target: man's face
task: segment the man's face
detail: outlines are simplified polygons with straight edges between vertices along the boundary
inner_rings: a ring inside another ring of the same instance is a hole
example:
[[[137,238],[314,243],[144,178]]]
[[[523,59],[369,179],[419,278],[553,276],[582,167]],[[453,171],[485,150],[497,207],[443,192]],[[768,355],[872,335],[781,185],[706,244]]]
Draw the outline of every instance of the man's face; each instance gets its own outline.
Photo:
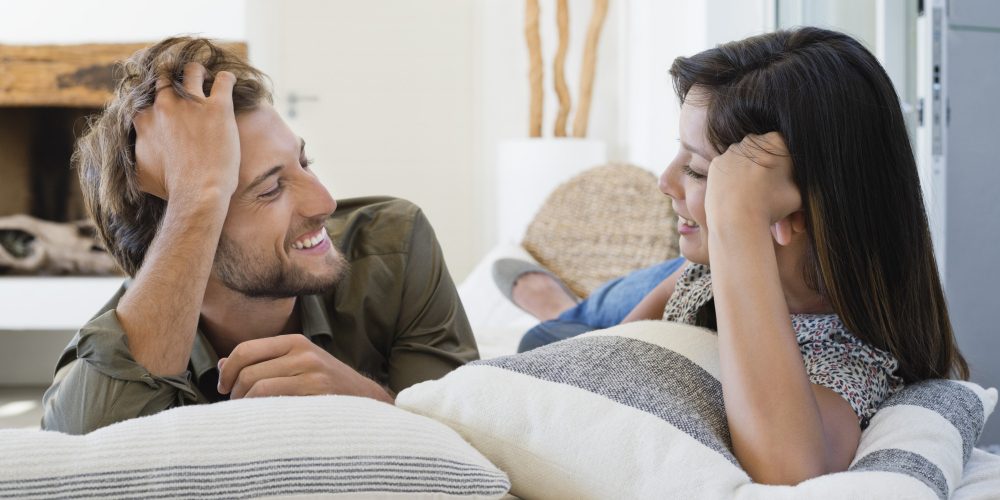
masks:
[[[322,292],[334,286],[346,270],[348,264],[326,235],[324,223],[336,207],[336,202],[309,169],[303,141],[294,134],[270,105],[262,102],[257,109],[240,113],[236,118],[240,140],[241,158],[238,188],[232,198],[214,262],[213,275],[227,287],[250,297],[265,298],[281,298]]]

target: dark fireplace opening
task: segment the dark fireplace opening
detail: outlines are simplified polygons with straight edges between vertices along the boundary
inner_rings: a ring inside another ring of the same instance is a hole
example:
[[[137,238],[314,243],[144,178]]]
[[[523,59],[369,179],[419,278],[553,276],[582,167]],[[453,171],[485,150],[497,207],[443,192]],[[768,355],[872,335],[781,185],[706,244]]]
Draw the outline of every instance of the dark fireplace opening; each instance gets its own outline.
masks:
[[[29,106],[0,107],[0,178],[0,275],[86,275],[119,274],[95,236],[95,232],[87,216],[76,171],[70,165],[77,138],[85,132],[88,117],[101,111],[95,108]]]
[[[121,274],[95,237],[93,225],[88,222],[76,172],[72,170],[70,162],[76,140],[85,131],[87,117],[99,112],[112,96],[115,85],[115,65],[150,44],[135,43],[48,45],[8,45],[0,43],[0,140],[0,274],[59,275],[67,274],[86,275]],[[223,45],[245,58],[248,46],[241,42],[230,42]]]
[[[22,214],[53,222],[68,222],[87,218],[76,173],[70,166],[76,139],[84,132],[87,118],[101,110],[86,108],[49,107],[0,108],[0,151],[5,152],[0,159],[0,177],[4,178],[0,186],[0,216]]]

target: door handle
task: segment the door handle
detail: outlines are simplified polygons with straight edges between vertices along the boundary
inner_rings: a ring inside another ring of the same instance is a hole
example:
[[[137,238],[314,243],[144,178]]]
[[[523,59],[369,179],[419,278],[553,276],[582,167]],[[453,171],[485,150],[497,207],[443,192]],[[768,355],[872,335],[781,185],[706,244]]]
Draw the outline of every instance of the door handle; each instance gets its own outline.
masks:
[[[298,113],[297,108],[300,103],[307,102],[319,102],[319,97],[315,95],[303,95],[293,91],[287,96],[288,108],[287,114],[289,118],[294,119]]]

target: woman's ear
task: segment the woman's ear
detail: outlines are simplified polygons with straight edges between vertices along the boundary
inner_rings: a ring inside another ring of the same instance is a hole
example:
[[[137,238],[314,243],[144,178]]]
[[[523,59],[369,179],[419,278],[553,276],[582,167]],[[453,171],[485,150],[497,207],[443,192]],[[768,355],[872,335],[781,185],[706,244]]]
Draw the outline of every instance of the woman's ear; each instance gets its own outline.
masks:
[[[792,241],[794,236],[805,232],[806,228],[804,214],[801,210],[789,215],[772,224],[771,229],[772,236],[777,243],[782,246],[788,246]]]
[[[803,211],[799,210],[791,214],[789,217],[791,220],[792,226],[792,230],[794,234],[804,233],[806,230],[806,225],[805,216]]]

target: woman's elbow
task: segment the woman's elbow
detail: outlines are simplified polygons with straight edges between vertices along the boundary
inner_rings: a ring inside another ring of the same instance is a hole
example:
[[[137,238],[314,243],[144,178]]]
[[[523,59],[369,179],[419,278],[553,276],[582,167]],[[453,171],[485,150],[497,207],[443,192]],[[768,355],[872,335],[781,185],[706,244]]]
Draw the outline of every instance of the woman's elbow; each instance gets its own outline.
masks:
[[[832,464],[822,453],[803,455],[789,455],[785,452],[761,456],[753,460],[740,460],[741,464],[753,481],[760,484],[771,485],[788,485],[793,486],[813,478],[828,474],[845,471],[848,466],[841,464]]]

